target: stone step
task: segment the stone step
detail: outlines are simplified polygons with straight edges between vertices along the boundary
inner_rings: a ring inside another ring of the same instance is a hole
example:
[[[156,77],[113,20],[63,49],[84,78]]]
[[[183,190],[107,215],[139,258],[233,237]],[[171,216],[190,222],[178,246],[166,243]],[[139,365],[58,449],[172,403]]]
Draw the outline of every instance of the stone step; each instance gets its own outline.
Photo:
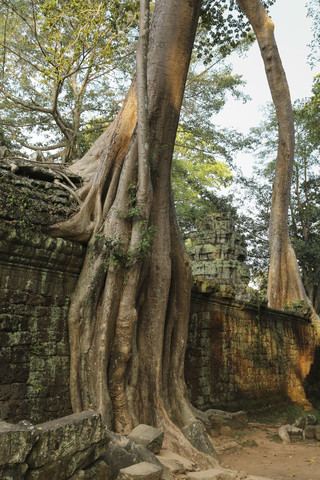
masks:
[[[140,424],[132,430],[132,432],[127,437],[136,443],[147,447],[151,451],[156,454],[158,454],[162,446],[163,441],[164,437],[164,433],[160,430],[151,426],[143,424]]]

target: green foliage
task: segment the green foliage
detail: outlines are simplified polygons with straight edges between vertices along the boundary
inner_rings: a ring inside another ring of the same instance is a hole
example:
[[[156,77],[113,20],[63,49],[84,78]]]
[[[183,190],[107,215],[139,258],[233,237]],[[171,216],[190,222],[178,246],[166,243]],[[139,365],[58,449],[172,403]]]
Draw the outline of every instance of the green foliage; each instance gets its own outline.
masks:
[[[30,349],[30,353],[33,355],[40,356],[43,354],[43,348],[44,348],[42,344],[41,343],[37,343],[32,345],[31,345]]]
[[[233,178],[232,163],[234,152],[243,148],[247,145],[247,140],[237,132],[219,128],[214,123],[214,115],[221,110],[230,94],[242,101],[248,100],[241,92],[242,78],[232,74],[230,66],[226,65],[222,55],[216,50],[213,63],[207,68],[200,62],[193,57],[186,85],[186,89],[177,134],[173,159],[172,178],[172,184],[179,224],[182,230],[186,234],[195,228],[196,221],[210,211],[221,211],[230,210],[230,200],[219,197],[216,192],[222,188],[231,184]]]
[[[15,141],[18,147],[29,145],[31,136],[40,136],[39,142],[32,145],[54,150],[63,148],[67,160],[81,156],[90,145],[90,140],[86,140],[87,135],[92,138],[95,131],[100,132],[112,121],[124,94],[123,90],[128,76],[132,73],[130,63],[136,38],[136,1],[89,0],[85,2],[61,0],[44,0],[37,2],[30,0],[0,0],[0,12],[3,16],[0,37],[0,55],[2,62],[0,97],[0,118],[5,135]]]
[[[199,56],[204,60],[205,64],[210,63],[212,59],[212,48],[219,46],[220,51],[223,55],[227,55],[235,48],[242,44],[244,40],[250,42],[254,41],[254,39],[249,22],[240,10],[235,0],[203,0],[202,4],[200,26],[197,40],[196,41],[196,48]],[[275,0],[261,1],[266,8],[275,3]]]
[[[319,194],[320,176],[318,161],[320,150],[320,137],[315,131],[313,113],[308,107],[310,102],[296,102],[293,109],[296,134],[296,145],[291,194],[289,222],[289,229],[291,240],[297,256],[305,287],[311,300],[315,301],[313,291],[317,291],[320,284],[320,250],[319,246],[320,224],[320,198]],[[251,207],[252,214],[243,219],[243,225],[247,227],[247,240],[250,246],[248,258],[251,262],[256,275],[268,269],[269,258],[268,235],[268,229],[272,190],[272,186],[277,150],[277,122],[273,107],[269,107],[266,111],[267,120],[257,128],[252,130],[256,155],[259,159],[256,164],[254,177],[250,179],[242,179],[250,202],[255,207]]]
[[[106,256],[107,254],[106,267],[107,272],[112,267],[116,267],[120,266],[126,270],[138,263],[151,254],[151,249],[155,233],[157,232],[156,228],[152,226],[148,226],[147,221],[142,220],[136,225],[139,230],[140,239],[139,242],[129,249],[127,246],[127,242],[120,236],[113,235],[109,237],[105,237],[104,235],[97,235],[98,238],[102,238],[106,247]]]

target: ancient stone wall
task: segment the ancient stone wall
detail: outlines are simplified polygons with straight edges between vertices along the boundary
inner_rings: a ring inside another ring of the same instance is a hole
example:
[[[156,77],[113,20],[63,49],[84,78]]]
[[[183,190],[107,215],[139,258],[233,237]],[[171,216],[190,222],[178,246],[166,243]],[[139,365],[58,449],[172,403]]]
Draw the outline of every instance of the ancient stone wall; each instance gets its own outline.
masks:
[[[52,238],[45,233],[46,226],[64,219],[75,211],[77,204],[70,188],[80,179],[65,176],[64,172],[10,157],[0,162],[0,419],[13,423],[25,419],[35,423],[47,421],[71,413],[69,393],[69,346],[67,316],[70,298],[81,269],[85,249],[83,245]],[[192,401],[200,408],[217,408],[237,409],[281,399],[305,402],[304,380],[308,375],[310,393],[319,378],[320,364],[318,327],[298,315],[272,311],[253,303],[244,303],[249,275],[245,262],[245,250],[238,234],[234,233],[232,219],[223,215],[213,215],[201,222],[201,232],[192,235],[189,245],[194,267],[195,283],[192,299],[190,329],[186,360],[186,376]]]
[[[111,469],[101,456],[110,440],[110,434],[102,423],[100,415],[94,412],[83,412],[36,425],[32,425],[25,421],[15,425],[0,421],[0,478],[7,480],[64,480],[72,478],[74,480],[89,480],[98,479],[111,480]]]
[[[214,293],[203,293],[193,290],[191,306],[191,320],[185,366],[186,379],[191,400],[199,409],[217,408],[232,410],[254,408],[282,402],[297,402],[303,404],[308,404],[305,390],[306,378],[314,367],[315,353],[319,347],[320,330],[319,326],[296,314],[277,311],[253,304],[240,302]]]
[[[60,239],[54,239],[42,233],[43,228],[70,215],[75,208],[69,191],[58,183],[64,181],[64,176],[58,172],[19,159],[10,159],[0,162],[0,419],[15,422],[24,419],[34,422],[41,422],[71,413],[69,390],[69,344],[67,322],[67,315],[69,300],[81,268],[85,247]]]
[[[228,292],[239,298],[244,295],[250,278],[250,274],[249,267],[245,264],[246,254],[246,249],[242,238],[235,228],[235,223],[230,214],[226,213],[213,213],[206,216],[197,223],[197,231],[190,234],[186,242],[186,247],[192,263],[192,271],[194,279],[210,279],[212,286],[214,281],[220,292]]]

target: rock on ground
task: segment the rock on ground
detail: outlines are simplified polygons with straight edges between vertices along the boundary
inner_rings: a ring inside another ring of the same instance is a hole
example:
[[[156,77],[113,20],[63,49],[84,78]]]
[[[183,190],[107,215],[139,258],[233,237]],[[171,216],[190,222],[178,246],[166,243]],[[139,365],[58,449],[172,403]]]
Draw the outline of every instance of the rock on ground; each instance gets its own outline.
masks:
[[[118,475],[117,480],[161,480],[163,469],[160,467],[150,463],[146,462],[142,462],[123,469],[121,469]]]

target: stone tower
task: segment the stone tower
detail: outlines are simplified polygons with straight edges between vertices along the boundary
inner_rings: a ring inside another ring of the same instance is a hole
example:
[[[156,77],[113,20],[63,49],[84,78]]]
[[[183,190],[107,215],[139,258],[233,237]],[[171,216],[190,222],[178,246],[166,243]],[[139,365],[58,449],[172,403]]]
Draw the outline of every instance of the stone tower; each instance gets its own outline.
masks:
[[[192,272],[196,280],[206,280],[219,285],[219,289],[221,293],[226,292],[232,293],[236,296],[241,296],[245,293],[250,277],[249,267],[244,263],[246,258],[246,250],[243,239],[235,230],[235,224],[229,213],[213,213],[208,215],[197,223],[197,231],[190,234],[186,242],[186,247],[192,262]]]

